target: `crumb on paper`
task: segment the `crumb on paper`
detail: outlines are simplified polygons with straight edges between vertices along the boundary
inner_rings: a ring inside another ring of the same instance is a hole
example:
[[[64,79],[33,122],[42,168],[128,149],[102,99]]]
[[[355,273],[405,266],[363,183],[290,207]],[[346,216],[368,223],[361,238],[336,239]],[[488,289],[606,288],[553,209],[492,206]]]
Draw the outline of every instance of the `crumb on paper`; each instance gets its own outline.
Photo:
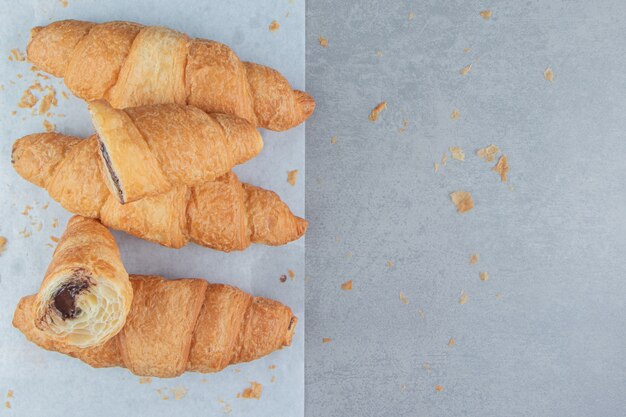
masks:
[[[269,30],[270,32],[274,32],[278,30],[280,27],[279,23],[275,20],[274,20],[270,23],[269,28]]]
[[[553,81],[554,77],[554,75],[553,70],[549,67],[544,70],[544,78],[548,81]]]
[[[150,384],[152,382],[152,378],[150,377],[140,377],[139,380],[139,384]]]
[[[5,404],[5,408],[7,409],[11,409],[11,403],[8,401],[6,401]]]
[[[31,237],[32,233],[26,226],[24,229],[19,232],[19,234],[25,238]]]
[[[268,369],[273,370],[277,368],[277,365],[273,364],[271,365],[270,366],[269,364]]]
[[[35,75],[38,77],[42,78],[44,80],[48,80],[49,78],[50,77],[40,72],[37,72]]]
[[[448,158],[447,152],[445,153],[444,153],[441,159],[441,164],[442,166],[446,166]]]
[[[387,261],[387,266],[388,268],[392,268],[394,266],[394,262],[390,260]]]
[[[456,160],[463,161],[465,160],[465,155],[463,151],[460,147],[450,147],[449,150],[451,153],[452,158]]]
[[[373,122],[377,121],[380,113],[387,108],[387,103],[388,102],[384,101],[380,103],[379,103],[371,112],[369,116],[369,120]]]
[[[58,224],[59,222],[57,218],[54,218],[52,222],[52,228],[54,228],[58,227]]]
[[[38,111],[39,115],[47,114],[52,106],[57,106],[56,92],[54,88],[48,86],[45,88],[47,92],[40,101],[39,109]]]
[[[67,92],[63,91],[62,90],[61,95],[64,99],[69,99],[69,96]]]
[[[483,281],[483,282],[488,280],[489,279],[489,275],[488,272],[482,271],[484,272],[480,272],[479,275],[480,280]]]
[[[159,389],[155,389],[155,390],[158,394],[162,400],[169,400],[169,396],[166,395],[167,390],[166,388],[163,388]]]
[[[59,242],[59,238],[55,236],[50,236],[50,238],[53,242],[57,243]]]
[[[30,210],[34,209],[33,208],[33,207],[27,204],[28,205],[25,205],[24,209],[20,214],[27,216],[29,215]]]
[[[218,399],[219,404],[222,405],[222,410],[224,414],[229,414],[233,411],[232,407],[233,406],[220,398],[221,399]]]
[[[170,389],[170,391],[174,399],[175,400],[179,400],[185,397],[188,391],[188,389],[183,387],[175,387]]]
[[[4,236],[0,236],[0,254],[1,254],[6,250],[6,246],[7,240]],[[13,391],[8,391],[11,392]]]
[[[496,172],[500,175],[502,183],[507,181],[507,175],[510,169],[506,155],[502,155],[495,166],[491,169]]]
[[[288,172],[287,182],[292,186],[295,186],[297,181],[298,170],[296,169],[297,170],[292,170]]]
[[[456,344],[456,340],[454,338],[450,338],[448,343],[447,345],[448,347],[452,347]]]
[[[475,253],[474,253],[470,255],[469,262],[470,265],[474,265],[478,263],[479,261],[479,254]]]
[[[51,132],[55,130],[55,125],[46,119],[42,122],[42,124],[46,132]]]
[[[455,120],[459,118],[460,116],[460,111],[456,109],[454,109],[451,114],[450,117],[452,120]]]
[[[285,283],[287,280],[287,276],[284,274],[280,276],[279,279],[281,283]]]
[[[259,383],[252,381],[250,382],[251,386],[250,387],[245,389],[242,393],[237,395],[238,397],[246,399],[257,399],[257,400],[261,398],[262,390],[262,385]]]
[[[461,293],[458,300],[459,304],[463,305],[469,301],[469,297],[467,293],[464,292],[464,290],[461,290]]]
[[[422,366],[422,368],[428,372],[430,374],[432,371],[432,369],[429,363],[428,362],[424,362]]]
[[[467,53],[471,51],[471,48],[469,47],[465,47],[463,50],[464,53]]]
[[[400,384],[400,389],[403,391],[405,391],[407,386],[405,385],[407,384]]]
[[[22,52],[21,52],[17,49],[11,49],[11,51],[10,51],[14,60],[20,62],[25,61],[25,58]]]
[[[495,157],[500,151],[499,147],[495,145],[491,144],[484,148],[479,149],[476,151],[476,155],[481,159],[486,162],[490,162],[494,161]]]
[[[41,231],[43,227],[43,223],[42,222],[38,222],[37,224],[36,222],[36,229],[37,231]]]
[[[384,56],[384,52],[380,50],[377,50],[375,53],[377,57],[381,57]]]
[[[474,203],[470,193],[465,191],[455,191],[450,194],[451,199],[453,203],[456,207],[458,213],[465,213],[469,211],[474,208]]]
[[[13,390],[9,389],[7,392],[7,398],[14,398],[14,394]]]
[[[484,10],[480,12],[480,16],[485,20],[489,20],[492,16],[492,11],[488,9],[489,10]]]
[[[67,7],[69,3],[68,4],[68,0],[59,0],[60,4],[61,2],[62,7]]]
[[[200,382],[202,383],[206,383],[209,381],[205,378],[201,378]]]
[[[273,375],[270,380],[270,383],[274,383],[276,381],[276,377],[277,376]]]
[[[44,210],[46,210],[49,206],[49,202],[46,203],[40,207]]]
[[[342,290],[347,291],[349,291],[353,289],[353,281],[351,280],[349,280],[345,282],[340,286]]]
[[[414,18],[414,12],[412,11],[411,10],[408,14],[408,20],[413,20]]]
[[[435,173],[438,172],[439,168],[439,163],[435,162],[434,165],[434,171]]]
[[[28,90],[25,90],[18,104],[19,109],[20,108],[30,108],[34,107],[38,100],[37,99],[32,93],[30,89],[26,89]]]
[[[333,145],[337,143],[337,136],[332,136],[330,140]]]
[[[471,70],[472,66],[471,62],[470,64],[464,67],[460,70],[459,71],[460,75],[464,76],[468,74]]]
[[[322,339],[322,343],[329,343],[333,340],[331,338],[325,337],[323,338]]]
[[[328,46],[328,39],[324,37],[321,35],[319,35],[319,44],[324,48]]]
[[[410,304],[408,299],[402,291],[400,291],[399,294],[399,298],[402,303],[406,305]]]
[[[288,273],[289,277],[293,282],[295,277],[295,272],[293,270],[289,269],[288,268]]]
[[[435,384],[435,391],[440,392],[442,392],[444,389],[445,388],[441,385],[437,384],[436,386]]]
[[[419,315],[421,319],[425,319],[425,313],[423,309],[421,308],[419,309],[418,310],[418,315]]]
[[[409,121],[405,119],[403,119],[402,125],[398,130],[399,133],[403,133],[407,130],[409,123]]]

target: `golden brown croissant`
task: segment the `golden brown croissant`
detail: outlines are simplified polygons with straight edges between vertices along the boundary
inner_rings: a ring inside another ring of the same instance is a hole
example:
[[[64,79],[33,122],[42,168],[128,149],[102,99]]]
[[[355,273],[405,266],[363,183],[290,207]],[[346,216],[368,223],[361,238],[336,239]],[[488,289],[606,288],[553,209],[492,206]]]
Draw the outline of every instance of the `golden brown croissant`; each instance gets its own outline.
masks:
[[[101,175],[96,136],[85,139],[67,136],[56,133],[44,133],[25,136],[13,144],[12,163],[17,172],[28,181],[44,189],[68,211],[88,217],[99,218],[104,225],[165,246],[179,248],[191,241],[204,246],[223,251],[243,250],[253,243],[272,245],[281,245],[300,238],[307,229],[307,221],[295,216],[275,193],[247,184],[240,183],[235,174],[229,173],[215,181],[192,187],[179,186],[166,193],[148,197],[132,203],[121,205],[106,187]]]
[[[245,120],[232,115],[218,114],[210,115],[194,107],[175,104],[150,105],[120,110],[112,108],[106,101],[98,100],[89,105],[97,135],[107,185],[112,194],[123,204],[151,195],[163,193],[178,185],[192,186],[212,181],[225,174],[236,165],[244,162],[257,155],[263,147],[263,140],[255,127]]]
[[[304,92],[292,89],[283,76],[275,70],[261,65],[240,61],[236,54],[226,45],[203,39],[194,39],[168,28],[144,26],[135,23],[117,21],[98,24],[83,21],[65,20],[55,22],[47,26],[33,28],[27,50],[28,60],[39,68],[56,76],[65,78],[65,83],[74,94],[86,100],[106,99],[114,108],[124,108],[150,104],[173,103],[193,105],[207,112],[232,114],[245,119],[257,126],[279,131],[286,130],[301,123],[311,115],[315,106],[313,98]]]
[[[101,344],[116,335],[124,325],[134,297],[128,275],[121,261],[119,250],[113,237],[105,226],[95,220],[74,215],[70,220],[66,229],[57,246],[39,291],[33,302],[33,323],[45,337],[67,345],[83,348]]]
[[[117,335],[104,344],[90,348],[81,349],[51,339],[33,325],[32,313],[35,296],[31,295],[21,299],[14,314],[13,323],[30,341],[45,349],[59,352],[75,357],[96,368],[118,366],[127,368],[137,376],[175,377],[186,371],[193,371],[205,373],[219,371],[231,364],[255,360],[285,346],[290,345],[297,319],[289,308],[278,302],[260,297],[254,297],[234,287],[220,284],[210,284],[201,279],[184,279],[168,280],[158,276],[131,275],[134,299],[125,325]]]

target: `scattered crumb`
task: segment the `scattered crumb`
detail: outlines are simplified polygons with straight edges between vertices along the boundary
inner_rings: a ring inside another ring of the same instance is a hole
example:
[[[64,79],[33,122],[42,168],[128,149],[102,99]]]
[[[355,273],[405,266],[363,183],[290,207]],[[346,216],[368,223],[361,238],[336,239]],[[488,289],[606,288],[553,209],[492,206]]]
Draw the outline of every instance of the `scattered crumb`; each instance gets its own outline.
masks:
[[[209,381],[205,378],[203,378],[199,381],[202,383],[205,383]]]
[[[44,128],[46,132],[50,132],[54,131],[55,127],[55,125],[46,119],[42,122]]]
[[[283,274],[283,275],[280,276],[279,279],[281,283],[285,283],[287,279],[287,276]]]
[[[36,229],[37,231],[41,231],[43,226],[43,223],[42,222],[38,222],[37,224],[36,222]]]
[[[463,291],[465,290],[461,290],[461,293],[459,297],[459,304],[463,305],[464,304],[469,300],[469,296]]]
[[[414,18],[414,14],[411,10],[408,14],[408,20],[413,20]]]
[[[502,183],[507,181],[507,175],[509,171],[508,158],[504,155],[502,155],[495,166],[491,169],[496,172],[500,175]]]
[[[398,128],[398,132],[401,133],[405,132],[407,130],[409,123],[409,121],[403,118],[402,127]]]
[[[63,91],[62,90],[61,95],[64,99],[69,99],[69,96],[67,92]]]
[[[279,23],[277,21],[273,20],[270,24],[269,26],[269,30],[270,32],[274,32],[278,30],[280,27]]]
[[[470,265],[474,265],[478,263],[479,261],[479,254],[475,253],[473,254],[471,254],[469,260]]]
[[[388,262],[387,260],[387,266],[388,268],[392,268],[394,266],[394,262],[389,260]]]
[[[5,404],[5,408],[10,409],[11,409],[11,403],[8,401],[6,401]]]
[[[20,108],[31,108],[37,103],[37,99],[32,93],[30,89],[26,89],[28,90],[25,90],[18,104],[19,109]]]
[[[11,115],[16,115],[17,113],[17,111],[11,111]]]
[[[293,270],[289,269],[288,268],[288,273],[289,277],[293,282],[295,277],[295,272]]]
[[[288,172],[288,176],[287,181],[291,186],[295,186],[297,181],[297,178],[298,170],[292,170]]]
[[[489,20],[492,16],[492,11],[490,10],[484,10],[480,12],[480,16],[485,20]]]
[[[454,109],[451,114],[450,117],[452,120],[455,120],[459,118],[460,117],[460,113],[459,110],[455,109]]]
[[[464,213],[470,211],[474,207],[474,203],[470,193],[465,191],[455,191],[450,194],[452,202],[456,207],[458,213]]]
[[[54,228],[58,227],[58,223],[59,223],[57,218],[54,218],[52,222],[52,228]]]
[[[19,79],[23,78],[23,75],[19,73],[15,76]]]
[[[449,342],[448,342],[447,346],[450,347],[454,346],[456,344],[456,340],[454,338],[450,338]]]
[[[447,153],[444,153],[441,159],[441,164],[442,166],[446,166],[448,158],[448,157]]]
[[[429,363],[428,362],[424,362],[422,366],[422,368],[426,370],[429,374],[432,372],[432,368],[431,368]]]
[[[185,397],[188,391],[188,389],[183,387],[175,387],[171,389],[170,390],[170,391],[173,396],[174,400],[179,400]]]
[[[150,384],[152,382],[152,378],[150,377],[140,377],[139,379],[139,383],[142,384]]]
[[[337,142],[337,136],[332,136],[330,140],[331,142],[331,144],[336,144]]]
[[[48,76],[42,73],[38,72],[35,74],[38,78],[39,77],[45,80],[48,80],[49,78]]]
[[[271,365],[270,366],[269,364],[268,369],[273,370],[277,368],[277,365],[273,364]]]
[[[495,145],[492,144],[484,148],[479,149],[476,151],[476,155],[481,159],[486,162],[490,162],[494,161],[495,157],[500,151],[500,149]]]
[[[323,339],[322,337],[322,342],[325,343],[329,343],[333,340],[331,338],[325,337]]]
[[[463,150],[459,147],[450,147],[449,150],[451,153],[452,158],[458,160],[463,161],[465,160],[465,156]]]
[[[379,50],[378,49],[375,53],[377,57],[381,57],[384,56],[384,55],[383,51]]]
[[[0,236],[0,254],[1,254],[6,250],[6,246],[7,240],[4,236]],[[10,390],[9,392],[11,392]]]
[[[419,310],[418,308],[418,315],[419,315],[421,319],[425,319],[425,314],[424,310],[420,308]]]
[[[553,81],[554,77],[554,75],[553,70],[549,67],[544,70],[544,78],[548,81]]]
[[[60,4],[61,2],[62,7],[67,7],[68,5],[68,0],[59,0]]]
[[[40,207],[44,210],[46,210],[49,206],[49,202],[46,203]]]
[[[349,291],[353,289],[353,281],[351,280],[345,282],[340,286],[342,290],[347,291]]]
[[[25,216],[29,215],[30,210],[34,209],[33,208],[32,206],[28,205],[26,205],[24,209],[20,214],[25,215]]]
[[[471,70],[472,66],[472,64],[470,64],[464,67],[459,71],[460,75],[464,76],[468,74]]]
[[[169,396],[166,395],[167,390],[165,389],[167,388],[162,388],[160,389],[156,389],[154,390],[158,393],[162,400],[169,400]]]
[[[444,389],[445,388],[441,385],[435,385],[435,391],[440,392],[442,392]]]
[[[46,246],[52,248],[54,248],[54,245],[50,244],[51,243],[46,243]]]
[[[489,279],[489,275],[488,272],[480,272],[479,275],[480,280],[483,281],[487,281]]]
[[[399,296],[400,301],[404,304],[407,305],[409,304],[409,300],[408,299],[402,291],[400,291]]]
[[[435,162],[434,165],[434,171],[435,173],[438,172],[439,168],[439,163]]]
[[[233,371],[233,372],[238,373],[242,372],[240,371],[242,370],[238,368],[234,368]]]
[[[349,250],[346,254],[346,257],[352,257],[353,255],[354,254],[350,251]]]
[[[25,61],[25,58],[23,54],[17,49],[11,49],[11,51],[10,51],[14,60],[20,62]]]
[[[387,103],[388,102],[384,101],[380,103],[379,103],[371,112],[369,116],[369,120],[373,122],[377,121],[378,118],[380,113],[387,108]]]
[[[54,236],[50,236],[50,238],[53,242],[57,243],[59,242],[59,238]]]
[[[499,293],[499,292],[495,294],[496,299],[501,299],[502,296],[501,293]]]
[[[252,385],[250,387],[245,389],[242,393],[237,395],[238,398],[251,399],[257,399],[257,400],[261,398],[262,390],[262,385],[259,383],[253,381],[249,383]]]
[[[403,391],[407,390],[406,389],[406,384],[400,384],[400,389]]]
[[[323,47],[327,47],[328,45],[328,39],[323,37],[322,35],[319,35],[319,44]]]
[[[467,47],[462,50],[464,51],[462,52],[467,53],[471,51],[471,48]]]
[[[274,383],[276,381],[276,377],[277,376],[273,375],[270,380],[270,383]]]
[[[48,113],[50,108],[57,105],[56,92],[53,87],[46,87],[47,94],[41,99],[38,113],[41,115]]]
[[[27,238],[31,236],[32,234],[32,232],[26,227],[21,231],[18,233],[25,238]]]

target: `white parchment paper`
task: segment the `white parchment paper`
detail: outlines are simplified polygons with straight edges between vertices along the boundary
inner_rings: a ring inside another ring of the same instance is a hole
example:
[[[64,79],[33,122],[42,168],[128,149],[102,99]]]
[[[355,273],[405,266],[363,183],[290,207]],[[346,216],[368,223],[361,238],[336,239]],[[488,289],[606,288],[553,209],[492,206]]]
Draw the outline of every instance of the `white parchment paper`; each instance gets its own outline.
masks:
[[[42,122],[47,118],[61,132],[85,137],[93,131],[84,102],[72,97],[64,99],[61,91],[69,93],[60,79],[39,80],[28,63],[8,60],[14,47],[24,53],[31,27],[62,19],[78,19],[94,21],[131,20],[150,25],[164,25],[195,36],[216,40],[230,45],[241,59],[271,66],[282,72],[295,88],[304,89],[304,0],[204,1],[199,0],[125,1],[68,0],[67,6],[56,0],[34,0],[11,2],[0,2],[0,127],[2,134],[0,141],[0,234],[8,239],[6,250],[0,256],[0,408],[2,414],[20,416],[71,416],[81,414],[96,416],[127,415],[148,416],[202,416],[228,414],[235,416],[303,416],[304,376],[304,239],[281,247],[253,246],[244,252],[225,254],[191,244],[180,250],[169,249],[115,232],[127,270],[131,273],[163,275],[167,277],[196,277],[235,285],[251,293],[276,299],[290,306],[299,319],[292,346],[252,363],[232,366],[217,374],[187,373],[176,379],[153,379],[148,383],[140,383],[140,379],[121,368],[93,369],[76,359],[43,350],[27,341],[11,324],[14,309],[21,296],[36,292],[53,253],[51,236],[60,237],[70,215],[40,189],[19,177],[10,166],[11,147],[14,140],[26,134],[43,131]],[[261,155],[236,171],[242,180],[276,191],[297,215],[304,216],[304,126],[280,133],[262,131],[266,146]],[[55,117],[31,116],[31,109],[19,109],[17,105],[24,90],[37,79],[43,85],[55,86],[59,105],[51,109]],[[260,382],[263,386],[261,400],[239,399],[236,395],[249,386],[250,381]],[[287,171],[299,169],[297,186],[287,184]],[[295,271],[295,278],[282,284],[278,278],[289,270]],[[280,28],[272,32],[267,28],[275,19]],[[33,207],[26,215],[21,213],[27,204]]]

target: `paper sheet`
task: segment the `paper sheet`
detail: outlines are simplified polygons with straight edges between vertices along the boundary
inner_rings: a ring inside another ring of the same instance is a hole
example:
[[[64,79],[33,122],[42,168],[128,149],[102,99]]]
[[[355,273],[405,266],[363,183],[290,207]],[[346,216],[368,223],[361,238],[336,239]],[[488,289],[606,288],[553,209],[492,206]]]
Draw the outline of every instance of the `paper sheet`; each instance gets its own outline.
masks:
[[[68,0],[67,6],[56,0],[30,0],[3,4],[0,16],[0,85],[0,115],[2,134],[0,145],[0,216],[0,235],[8,239],[5,252],[0,256],[0,409],[11,406],[10,414],[17,416],[71,416],[80,412],[96,416],[127,415],[172,416],[229,415],[236,416],[303,416],[304,376],[304,239],[281,247],[254,246],[243,252],[225,254],[191,244],[180,250],[169,249],[115,232],[127,270],[132,273],[158,274],[170,277],[196,277],[235,285],[254,294],[276,299],[290,306],[299,319],[292,346],[251,363],[232,366],[218,374],[187,373],[176,379],[157,379],[141,384],[139,378],[120,368],[94,369],[75,359],[41,349],[27,341],[10,323],[19,297],[36,292],[51,257],[53,243],[51,236],[60,237],[70,215],[40,189],[19,177],[9,164],[12,142],[23,135],[45,130],[42,123],[47,118],[60,132],[82,136],[93,132],[85,104],[72,96],[59,79],[43,80],[30,71],[30,64],[8,59],[14,47],[24,54],[31,27],[63,19],[78,19],[94,21],[129,20],[151,25],[164,25],[198,37],[208,38],[228,44],[244,60],[268,65],[282,72],[295,88],[304,89],[304,0],[207,1],[181,0],[174,1]],[[296,215],[304,216],[304,126],[280,133],[264,131],[265,148],[259,157],[236,169],[242,180],[276,191]],[[51,111],[66,116],[32,116],[30,110],[16,107],[24,90],[36,80],[56,88],[58,103]],[[239,399],[236,395],[250,385],[250,380],[263,384],[261,400]],[[287,183],[287,172],[294,169],[300,170],[295,187]],[[295,271],[295,279],[280,283],[279,276],[288,274],[288,269]],[[273,32],[268,29],[274,19],[281,26]],[[20,214],[27,204],[33,207],[27,215]],[[71,95],[69,99],[62,97],[63,90]]]

